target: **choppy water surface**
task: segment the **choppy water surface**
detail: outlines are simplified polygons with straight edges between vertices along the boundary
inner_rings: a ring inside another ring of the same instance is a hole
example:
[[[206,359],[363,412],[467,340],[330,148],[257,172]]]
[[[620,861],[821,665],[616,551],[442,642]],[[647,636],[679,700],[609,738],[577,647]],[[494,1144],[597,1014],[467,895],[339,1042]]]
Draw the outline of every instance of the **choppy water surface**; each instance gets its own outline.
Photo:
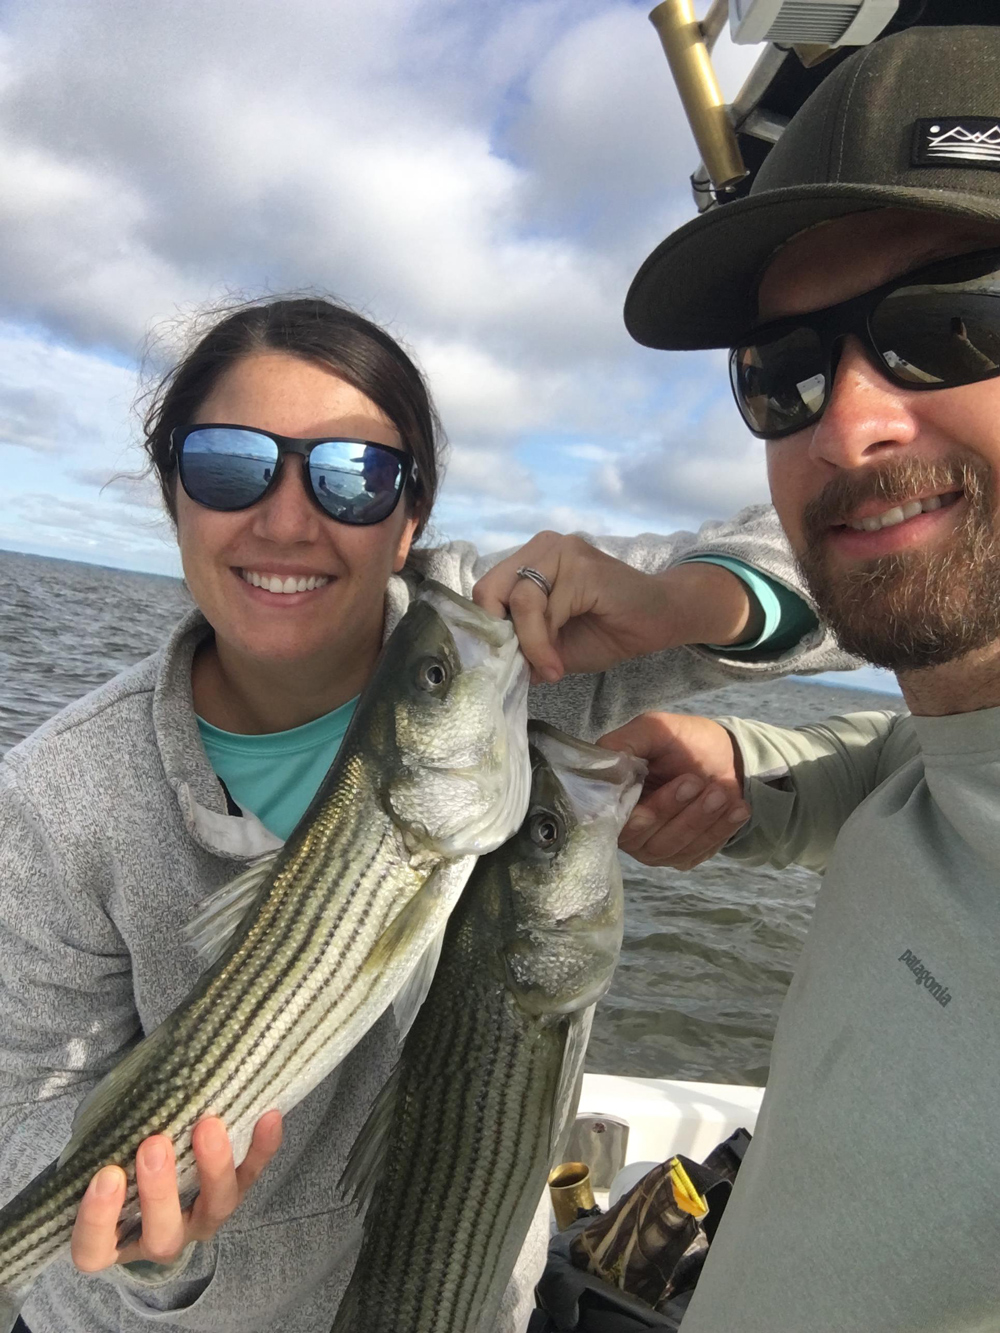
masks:
[[[720,858],[689,872],[650,870],[625,857],[626,936],[623,954],[611,991],[597,1011],[587,1067],[602,1072],[756,1084],[764,1082],[777,1013],[803,941],[820,881],[808,871],[741,868]],[[176,580],[0,551],[0,755],[65,705],[156,648],[191,601]],[[791,726],[842,712],[902,706],[895,697],[784,680],[763,686],[733,685],[690,702],[684,711],[747,715]]]

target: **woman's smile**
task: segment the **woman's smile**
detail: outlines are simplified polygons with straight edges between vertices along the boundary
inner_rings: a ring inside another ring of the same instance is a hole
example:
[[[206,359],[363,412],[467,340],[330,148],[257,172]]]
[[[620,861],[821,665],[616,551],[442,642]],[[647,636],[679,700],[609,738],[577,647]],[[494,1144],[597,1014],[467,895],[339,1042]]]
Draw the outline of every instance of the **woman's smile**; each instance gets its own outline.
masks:
[[[261,591],[286,598],[293,595],[317,590],[329,584],[332,579],[329,575],[306,572],[300,570],[280,572],[274,570],[264,571],[258,569],[240,568],[235,571],[244,582]]]

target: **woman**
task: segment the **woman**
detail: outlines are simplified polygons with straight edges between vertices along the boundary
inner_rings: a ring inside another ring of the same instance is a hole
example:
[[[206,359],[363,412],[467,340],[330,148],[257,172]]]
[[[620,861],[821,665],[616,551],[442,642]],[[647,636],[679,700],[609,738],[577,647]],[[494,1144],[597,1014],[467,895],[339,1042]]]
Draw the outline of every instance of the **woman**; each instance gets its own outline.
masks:
[[[290,832],[332,759],[383,641],[408,604],[408,570],[419,569],[468,595],[489,564],[463,542],[415,552],[439,484],[435,416],[420,375],[400,347],[371,323],[328,302],[278,300],[237,309],[220,320],[169,375],[146,416],[146,446],[175,526],[187,583],[196,606],[161,651],[65,710],[10,753],[0,768],[4,868],[0,912],[4,1031],[0,1046],[0,1198],[8,1198],[60,1151],[81,1097],[130,1043],[159,1023],[190,991],[200,968],[179,932],[198,902]],[[116,1166],[98,1172],[81,1206],[70,1261],[52,1264],[30,1294],[23,1319],[33,1333],[147,1329],[327,1330],[350,1272],[359,1227],[336,1190],[345,1157],[393,1063],[397,1036],[387,1014],[340,1068],[289,1115],[283,1129],[276,1111],[260,1120],[248,1156],[236,1170],[222,1122],[206,1117],[194,1131],[202,1194],[186,1214],[179,1207],[170,1141],[154,1135],[138,1150],[137,1171],[143,1218],[142,1238],[119,1249],[114,1236],[125,1180]],[[544,534],[497,564],[477,588],[479,601],[501,614],[508,607],[537,679],[532,711],[591,738],[641,711],[736,678],[839,664],[805,606],[785,590],[785,627],[761,629],[762,608],[748,590],[754,558],[775,576],[779,590],[794,582],[790,560],[772,520],[758,516],[708,533],[605,543],[625,564],[575,538]],[[737,827],[743,811],[724,801],[698,815],[704,829]],[[806,638],[778,656],[790,608]],[[682,645],[741,643],[729,652]]]

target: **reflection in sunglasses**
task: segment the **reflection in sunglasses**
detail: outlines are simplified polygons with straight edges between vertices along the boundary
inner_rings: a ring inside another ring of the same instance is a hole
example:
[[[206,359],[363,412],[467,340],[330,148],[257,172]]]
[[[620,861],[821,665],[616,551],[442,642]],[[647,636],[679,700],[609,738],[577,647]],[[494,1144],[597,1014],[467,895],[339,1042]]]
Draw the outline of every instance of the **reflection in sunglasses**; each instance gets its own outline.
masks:
[[[797,388],[802,401],[810,412],[817,410],[822,404],[825,394],[826,380],[823,374],[819,373],[797,383]]]
[[[890,348],[883,351],[883,358],[889,367],[914,380],[929,383],[940,383],[941,379],[922,370],[905,359],[894,350]]]

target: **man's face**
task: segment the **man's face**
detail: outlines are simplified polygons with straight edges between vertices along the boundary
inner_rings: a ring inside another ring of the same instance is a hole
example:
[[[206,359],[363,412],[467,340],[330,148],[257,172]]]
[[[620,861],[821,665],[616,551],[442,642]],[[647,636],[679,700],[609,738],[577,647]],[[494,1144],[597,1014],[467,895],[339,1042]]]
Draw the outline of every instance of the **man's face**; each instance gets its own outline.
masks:
[[[820,421],[798,433],[767,444],[772,499],[820,610],[846,649],[878,665],[902,672],[941,664],[1000,639],[1000,527],[997,480],[1000,475],[1000,378],[953,389],[914,392],[891,383],[876,367],[855,337],[849,337],[843,346],[830,399]],[[796,237],[772,261],[760,286],[760,315],[764,321],[826,307],[860,294],[941,257],[1000,245],[999,230],[908,212],[884,210],[841,219]]]

